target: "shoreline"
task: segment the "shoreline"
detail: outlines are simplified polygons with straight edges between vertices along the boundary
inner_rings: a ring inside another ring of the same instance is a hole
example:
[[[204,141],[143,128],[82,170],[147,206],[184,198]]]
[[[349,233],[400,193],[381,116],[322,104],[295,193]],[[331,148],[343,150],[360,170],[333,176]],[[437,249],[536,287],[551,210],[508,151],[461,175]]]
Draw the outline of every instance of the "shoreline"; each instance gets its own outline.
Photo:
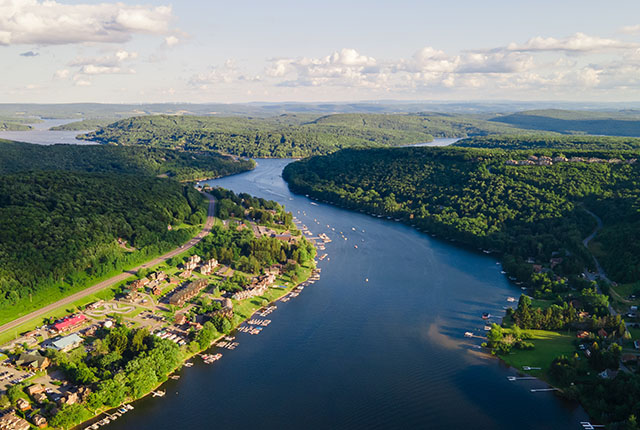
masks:
[[[98,412],[92,417],[70,428],[76,430],[90,429],[95,424],[109,417],[111,411],[116,411],[125,405],[135,403],[151,395],[165,384],[171,380],[171,376],[182,370],[187,362],[197,356],[218,347],[216,345],[220,340],[237,332],[238,327],[247,321],[251,320],[255,314],[262,309],[275,303],[290,293],[296,288],[310,279],[314,274],[318,268],[316,259],[314,258],[310,267],[308,267],[308,275],[297,283],[290,286],[284,289],[280,289],[282,294],[280,294],[266,304],[259,307],[233,327],[229,334],[222,334],[213,340],[209,346],[192,354],[187,354],[182,362],[169,373],[166,380],[160,382],[147,393],[137,398],[131,399],[126,399],[121,405],[102,410]]]

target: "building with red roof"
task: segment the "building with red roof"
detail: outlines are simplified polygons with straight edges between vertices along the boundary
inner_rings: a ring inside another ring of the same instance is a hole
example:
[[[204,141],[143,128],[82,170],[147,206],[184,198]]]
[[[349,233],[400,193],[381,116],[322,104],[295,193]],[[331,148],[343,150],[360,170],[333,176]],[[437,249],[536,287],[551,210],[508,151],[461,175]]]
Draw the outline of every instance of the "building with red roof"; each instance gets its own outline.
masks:
[[[70,330],[78,326],[87,320],[85,316],[81,314],[69,317],[68,317],[57,323],[52,327],[58,332],[62,332]]]

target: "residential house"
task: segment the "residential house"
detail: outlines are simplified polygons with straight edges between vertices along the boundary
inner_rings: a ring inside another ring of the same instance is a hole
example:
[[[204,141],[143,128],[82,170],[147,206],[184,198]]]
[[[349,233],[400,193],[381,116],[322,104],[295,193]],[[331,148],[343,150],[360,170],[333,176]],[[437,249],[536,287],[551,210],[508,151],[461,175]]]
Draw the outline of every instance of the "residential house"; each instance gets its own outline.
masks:
[[[32,396],[35,402],[39,404],[44,404],[48,399],[47,394],[44,392],[40,392],[42,393],[37,393]]]
[[[195,269],[201,261],[201,257],[197,255],[193,255],[184,263],[183,264],[183,269],[186,271],[191,271]]]
[[[16,402],[16,408],[21,411],[25,411],[31,409],[31,404],[27,400],[23,398],[19,398]]]
[[[47,427],[48,424],[47,419],[40,415],[35,415],[32,419],[35,426],[36,426],[39,428],[43,428]]]
[[[31,426],[27,421],[19,417],[13,413],[8,413],[0,417],[0,430],[30,430]]]
[[[588,331],[586,331],[582,330],[584,331],[579,331],[576,336],[577,338],[581,339],[588,338],[590,334],[590,332]]]
[[[608,337],[608,335],[607,331],[602,328],[597,332],[599,337],[606,338]]]
[[[35,394],[42,393],[45,391],[45,386],[41,384],[34,384],[26,388],[26,393],[30,396],[34,396]]]
[[[131,288],[134,289],[142,288],[149,284],[150,280],[147,278],[144,278],[133,281],[131,284]]]

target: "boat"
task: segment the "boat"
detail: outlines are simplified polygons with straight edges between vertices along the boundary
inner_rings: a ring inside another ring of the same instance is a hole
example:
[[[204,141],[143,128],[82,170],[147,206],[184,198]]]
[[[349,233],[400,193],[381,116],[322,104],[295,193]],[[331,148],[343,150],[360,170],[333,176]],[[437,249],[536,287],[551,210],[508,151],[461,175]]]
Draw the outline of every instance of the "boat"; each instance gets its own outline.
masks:
[[[508,296],[507,301],[511,303],[516,301],[517,300],[513,297],[509,297]]]
[[[357,249],[359,247],[357,245],[353,245],[355,246],[353,247]]]
[[[193,363],[191,362],[186,362],[185,361],[184,366],[189,368],[193,366]]]
[[[482,319],[486,320],[490,318],[491,316],[491,314],[489,313],[483,313],[482,315]]]
[[[491,326],[485,325],[484,328],[485,331],[489,331],[491,330]]]
[[[473,333],[468,331],[464,333],[464,336],[469,338],[473,337]]]
[[[165,396],[166,392],[167,391],[161,390],[157,390],[159,391],[152,391],[153,397],[161,397]]]

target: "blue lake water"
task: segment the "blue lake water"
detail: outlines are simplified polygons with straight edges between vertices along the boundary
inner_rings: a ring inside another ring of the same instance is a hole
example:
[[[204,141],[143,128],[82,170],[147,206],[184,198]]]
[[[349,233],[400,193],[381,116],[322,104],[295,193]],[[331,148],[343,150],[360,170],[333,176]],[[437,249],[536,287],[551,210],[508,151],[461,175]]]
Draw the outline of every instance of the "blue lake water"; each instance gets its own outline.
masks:
[[[482,340],[464,338],[466,330],[484,336],[482,312],[502,316],[509,296],[518,297],[519,290],[507,282],[494,258],[470,252],[431,238],[401,224],[322,204],[314,204],[306,197],[291,194],[281,177],[282,168],[292,160],[259,160],[256,170],[207,183],[279,201],[315,233],[327,233],[334,242],[327,244],[328,259],[321,261],[322,279],[286,303],[278,303],[278,309],[269,317],[273,322],[257,336],[238,333],[239,347],[233,351],[224,350],[222,359],[210,366],[194,358],[195,366],[181,370],[181,379],[164,384],[168,394],[162,398],[147,398],[133,404],[136,409],[109,425],[108,429],[353,429],[578,429],[587,416],[578,404],[561,400],[552,393],[531,393],[529,389],[545,387],[541,380],[509,382],[506,377],[517,373],[476,349]]]

